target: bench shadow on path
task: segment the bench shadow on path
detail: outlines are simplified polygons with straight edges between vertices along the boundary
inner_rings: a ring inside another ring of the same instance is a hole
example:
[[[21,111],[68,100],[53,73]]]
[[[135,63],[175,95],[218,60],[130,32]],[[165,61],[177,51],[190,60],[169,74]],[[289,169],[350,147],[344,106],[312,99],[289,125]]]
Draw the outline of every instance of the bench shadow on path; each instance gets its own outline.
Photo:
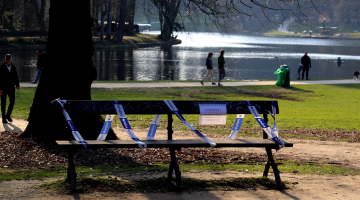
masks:
[[[20,128],[16,126],[12,123],[3,123],[3,128],[4,126],[5,131],[12,132],[22,132],[24,131]]]
[[[285,195],[294,200],[299,200],[301,199],[292,195],[285,191],[287,190],[283,189],[278,191]]]
[[[112,166],[124,164],[129,165],[133,164],[139,166],[146,166],[151,168],[152,165],[143,164],[141,163],[142,159],[141,155],[134,158],[127,155],[126,154],[130,152],[130,154],[141,153],[134,151],[137,149],[129,149],[127,150],[121,149],[121,152],[116,152],[110,149],[79,149],[74,155],[74,159],[76,167],[83,166],[89,167],[100,166],[104,166],[104,164],[108,166]],[[64,149],[53,148],[58,145],[54,142],[38,141],[37,143],[48,151],[67,158],[67,151]],[[135,174],[135,172],[131,172],[131,169],[128,174],[127,172],[129,168],[114,174],[110,172],[106,167],[101,167],[97,169],[99,174],[112,174],[112,176],[116,176],[121,179],[128,180],[133,180],[128,176],[129,174],[132,178]],[[172,200],[183,199],[190,192],[187,190],[192,188],[184,188],[183,192],[178,192],[170,190],[169,192],[173,193]],[[221,198],[214,195],[205,189],[200,191],[208,198],[206,199],[220,200]],[[287,189],[280,190],[275,190],[277,194],[281,195],[281,193],[292,199],[296,200],[300,199],[287,193]],[[146,192],[138,192],[148,199],[153,199],[156,193]],[[68,195],[72,196],[75,200],[82,199],[82,193],[73,193],[69,191]],[[154,175],[154,171],[150,170],[146,172],[142,175]],[[157,168],[154,179],[162,178],[163,174],[157,174]],[[261,195],[254,194],[253,193],[254,197],[258,197],[262,199],[266,199],[268,198]],[[161,170],[167,172],[168,170],[168,166],[164,166]],[[160,190],[164,189],[162,184],[158,186],[159,191]],[[182,178],[193,178],[185,176],[182,176]],[[79,173],[81,169],[77,169],[77,173]],[[122,192],[117,193],[120,197]],[[123,156],[122,152],[127,152]],[[191,191],[191,193],[196,193],[196,191]],[[180,169],[181,171],[181,164]]]

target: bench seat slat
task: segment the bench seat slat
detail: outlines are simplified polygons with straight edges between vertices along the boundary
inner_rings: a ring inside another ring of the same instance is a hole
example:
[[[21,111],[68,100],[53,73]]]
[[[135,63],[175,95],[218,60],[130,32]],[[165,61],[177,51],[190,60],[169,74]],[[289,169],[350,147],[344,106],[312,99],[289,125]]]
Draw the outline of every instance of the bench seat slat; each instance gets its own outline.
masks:
[[[257,139],[237,139],[233,140],[227,139],[212,139],[212,141],[216,143],[218,147],[268,147],[276,149],[280,146],[271,140]],[[167,148],[171,147],[175,148],[186,147],[209,147],[210,145],[206,142],[202,140],[141,140],[147,144],[148,148]],[[131,140],[106,140],[102,141],[98,140],[85,140],[90,145],[89,148],[138,148],[138,144]],[[61,147],[83,148],[81,144],[80,144],[75,140],[60,140],[56,143]],[[292,147],[293,145],[292,143],[288,143],[284,141],[286,147]]]

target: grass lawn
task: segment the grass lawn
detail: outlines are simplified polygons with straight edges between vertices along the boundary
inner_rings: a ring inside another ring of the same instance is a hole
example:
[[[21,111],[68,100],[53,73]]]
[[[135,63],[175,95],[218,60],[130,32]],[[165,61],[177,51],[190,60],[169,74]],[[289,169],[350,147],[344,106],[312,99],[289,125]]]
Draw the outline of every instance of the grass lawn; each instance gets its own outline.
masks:
[[[144,43],[148,43],[159,42],[158,37],[160,35],[146,34],[142,34],[140,33],[133,36],[124,36],[123,39],[123,44],[129,44]],[[96,43],[100,43],[100,36],[93,36],[93,41],[96,45]],[[104,41],[106,41],[105,38],[107,36],[104,36]]]
[[[300,33],[296,34],[293,33],[283,32],[278,31],[278,30],[277,26],[276,28],[274,28],[266,32],[265,35],[272,35],[287,36],[292,36],[297,37],[295,36],[299,37],[306,36],[309,34],[304,34]],[[292,28],[291,31],[293,31]]]
[[[92,89],[92,100],[165,100],[165,99],[178,100],[278,100],[280,112],[276,121],[280,130],[293,130],[306,128],[311,129],[317,129],[322,131],[335,132],[339,130],[351,132],[360,130],[360,124],[356,122],[360,120],[357,109],[360,101],[360,84],[344,84],[340,85],[298,85],[288,88],[283,88],[276,86],[253,86],[231,87],[199,87],[177,88],[132,88],[110,89]],[[21,88],[20,92],[16,92],[16,102],[13,117],[25,119],[27,118],[34,94],[35,88]],[[189,123],[195,126],[201,131],[205,132],[209,131],[217,133],[224,133],[224,128],[230,132],[236,115],[228,115],[226,125],[208,126],[198,126],[199,115],[184,115]],[[153,116],[151,115],[128,115],[132,127],[147,128],[150,126]],[[247,115],[244,120],[242,128],[255,128],[254,131],[262,130],[251,115]],[[175,130],[189,130],[176,118],[174,118]],[[160,128],[165,129],[167,125],[167,116],[163,116],[160,124]],[[112,126],[116,126],[115,122]],[[272,122],[268,125],[272,126]]]
[[[4,37],[0,39],[0,44],[4,45],[8,45],[12,46],[17,45],[24,45],[22,44],[31,45],[45,45],[47,41],[47,37],[33,36],[31,37]],[[140,33],[133,36],[124,36],[123,39],[123,44],[130,44],[147,43],[151,43],[160,42],[159,38],[158,40],[158,35],[148,34],[142,34]],[[93,41],[95,45],[97,44],[101,44],[99,36],[93,36]],[[108,44],[115,44],[113,41],[112,42],[108,42]],[[106,44],[106,42],[108,41],[104,40]]]

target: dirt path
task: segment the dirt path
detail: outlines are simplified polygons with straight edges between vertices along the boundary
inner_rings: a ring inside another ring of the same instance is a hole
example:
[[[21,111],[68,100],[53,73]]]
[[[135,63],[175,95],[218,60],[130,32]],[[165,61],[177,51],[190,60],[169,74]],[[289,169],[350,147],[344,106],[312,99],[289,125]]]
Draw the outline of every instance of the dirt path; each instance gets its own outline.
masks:
[[[52,191],[45,191],[38,186],[42,183],[54,181],[52,179],[41,181],[13,181],[0,183],[0,199],[47,199],[51,200],[56,199],[134,199],[138,200],[149,199],[171,199],[175,200],[179,199],[191,199],[195,200],[200,199],[228,200],[233,199],[322,199],[332,200],[339,199],[357,199],[359,194],[360,176],[342,176],[320,175],[294,174],[282,174],[282,180],[289,182],[290,188],[283,190],[268,190],[264,188],[231,191],[221,190],[210,191],[180,192],[159,192],[155,193],[143,192],[128,192],[122,193],[110,192],[104,193],[95,191],[89,194],[79,194],[68,192],[64,193],[60,193]],[[222,178],[227,176],[236,177],[259,177],[262,173],[253,174],[249,174],[241,172],[222,172],[213,176],[210,172],[204,173],[184,173],[183,176],[201,179],[205,177],[210,178]]]
[[[273,150],[274,155],[277,159],[281,158],[289,160],[293,160],[311,162],[319,163],[324,164],[330,164],[338,166],[360,170],[360,143],[356,143],[333,141],[327,141],[291,139],[286,139],[286,141],[294,143],[294,148],[284,148],[277,151]],[[173,139],[198,139],[198,136],[191,132],[185,131],[179,131],[173,134]],[[263,148],[220,148],[226,150],[240,150],[243,152],[255,153],[260,154],[266,154]],[[122,128],[115,128],[114,130],[118,137],[125,140],[130,140],[129,136],[125,132]],[[158,130],[155,139],[167,139],[167,134],[166,130]],[[142,130],[135,129],[134,131],[139,138],[140,139],[146,139],[147,132]],[[207,135],[207,137],[212,138],[226,138],[226,136],[213,134],[211,135]]]

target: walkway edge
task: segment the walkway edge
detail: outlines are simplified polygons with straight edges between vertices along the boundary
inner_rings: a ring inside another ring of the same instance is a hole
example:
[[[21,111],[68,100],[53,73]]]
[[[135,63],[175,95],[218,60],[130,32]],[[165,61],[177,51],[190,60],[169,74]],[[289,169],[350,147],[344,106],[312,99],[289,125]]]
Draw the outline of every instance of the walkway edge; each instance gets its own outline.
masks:
[[[125,83],[93,83],[91,88],[155,88],[162,87],[166,88],[177,87],[201,87],[200,82],[157,82],[135,83]],[[348,79],[346,80],[323,80],[311,81],[307,80],[299,81],[291,81],[290,84],[293,85],[297,85],[320,84],[360,84],[360,82],[352,79]],[[226,87],[248,86],[265,85],[275,85],[275,81],[245,81],[241,82],[223,82],[222,84]],[[37,84],[25,83],[20,83],[21,87],[29,88],[33,88],[37,87]],[[215,86],[211,85],[211,82],[204,82],[205,86],[218,87],[220,86]]]

